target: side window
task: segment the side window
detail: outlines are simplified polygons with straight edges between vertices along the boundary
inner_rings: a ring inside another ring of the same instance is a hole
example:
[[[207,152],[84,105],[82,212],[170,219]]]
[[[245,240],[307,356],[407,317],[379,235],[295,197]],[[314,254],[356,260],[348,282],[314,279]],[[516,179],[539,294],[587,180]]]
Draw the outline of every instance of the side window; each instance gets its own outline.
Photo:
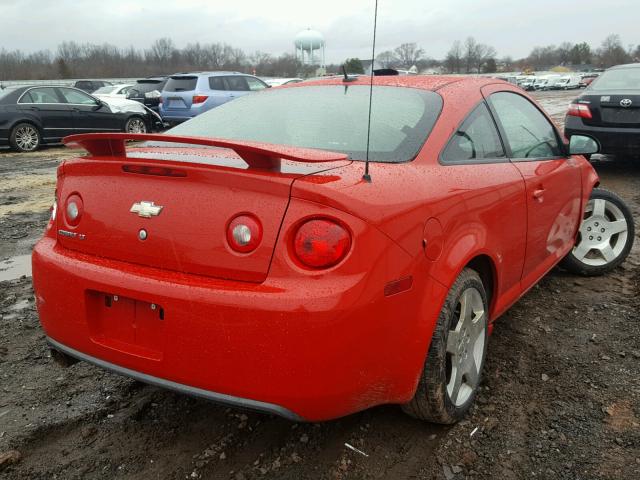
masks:
[[[29,103],[50,104],[54,104],[61,103],[57,96],[54,88],[48,87],[42,88],[36,88],[29,91],[29,98],[26,95],[21,98],[20,103]]]
[[[215,90],[219,90],[221,91],[226,90],[225,83],[223,77],[219,76],[215,76],[213,77],[209,77],[209,85],[210,89]]]
[[[245,77],[249,88],[249,90],[254,91],[262,90],[262,89],[266,88],[266,84],[259,80],[259,79],[251,77]]]
[[[489,159],[500,159],[505,158],[505,153],[500,140],[497,130],[485,103],[483,102],[471,113],[454,134],[445,148],[441,156],[441,160],[445,163],[472,163],[476,160]]]
[[[562,156],[562,152],[555,129],[543,114],[527,99],[517,94],[508,92],[499,92],[491,95],[490,100],[506,136],[506,140],[511,150],[512,158],[517,159],[550,158]]]
[[[224,78],[226,79],[228,90],[235,91],[248,91],[249,89],[246,79],[242,76],[229,76]]]
[[[60,88],[61,93],[68,103],[72,104],[91,105],[96,105],[96,101],[90,96],[83,92],[76,90],[65,88]]]

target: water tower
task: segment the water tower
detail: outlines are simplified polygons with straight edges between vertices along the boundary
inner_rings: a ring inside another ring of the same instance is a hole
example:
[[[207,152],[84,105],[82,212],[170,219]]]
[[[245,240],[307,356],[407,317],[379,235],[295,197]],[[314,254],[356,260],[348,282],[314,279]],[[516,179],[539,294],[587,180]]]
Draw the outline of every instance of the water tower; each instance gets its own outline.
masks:
[[[298,33],[295,38],[296,58],[304,65],[310,65],[308,66],[318,65],[322,68],[325,68],[325,43],[323,35],[319,32],[311,29],[307,29]]]

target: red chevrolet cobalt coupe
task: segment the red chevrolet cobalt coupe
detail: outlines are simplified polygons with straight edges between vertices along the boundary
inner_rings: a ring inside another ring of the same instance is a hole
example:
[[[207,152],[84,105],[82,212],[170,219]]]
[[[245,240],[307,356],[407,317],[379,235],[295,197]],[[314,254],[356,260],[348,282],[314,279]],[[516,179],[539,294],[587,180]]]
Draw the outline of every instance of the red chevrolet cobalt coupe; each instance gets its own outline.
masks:
[[[591,275],[607,272],[622,262],[631,248],[634,227],[628,208],[616,195],[596,188],[599,178],[583,156],[599,148],[592,139],[575,135],[567,145],[547,116],[522,90],[497,80],[436,77],[375,77],[372,89],[371,126],[368,136],[369,79],[330,79],[261,92],[220,106],[162,135],[90,134],[67,137],[66,143],[82,146],[89,154],[63,163],[58,170],[56,200],[46,232],[33,252],[33,279],[41,322],[56,357],[63,360],[80,359],[139,380],[227,404],[275,413],[294,420],[318,421],[340,417],[378,404],[399,403],[412,416],[440,423],[455,423],[470,408],[477,391],[493,322],[559,262],[575,272]],[[363,177],[367,154],[370,177]],[[127,140],[145,140],[134,148]]]

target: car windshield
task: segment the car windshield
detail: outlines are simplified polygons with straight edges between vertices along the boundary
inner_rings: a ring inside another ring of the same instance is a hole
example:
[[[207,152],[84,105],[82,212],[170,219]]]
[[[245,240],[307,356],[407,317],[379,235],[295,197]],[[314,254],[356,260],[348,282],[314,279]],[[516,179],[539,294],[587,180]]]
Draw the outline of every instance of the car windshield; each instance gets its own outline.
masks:
[[[119,86],[104,86],[92,92],[95,94],[109,94],[114,92],[120,88]]]
[[[168,134],[244,140],[320,149],[344,153],[354,160],[365,160],[367,148],[367,129],[369,106],[369,86],[332,85],[324,86],[296,87],[262,92],[245,96],[211,110],[168,131]],[[372,93],[371,128],[369,151],[369,160],[384,162],[405,162],[415,158],[434,125],[442,108],[442,98],[434,92],[410,88],[375,86]]]
[[[590,84],[589,89],[592,90],[640,90],[640,67],[638,68],[625,68],[606,71]]]

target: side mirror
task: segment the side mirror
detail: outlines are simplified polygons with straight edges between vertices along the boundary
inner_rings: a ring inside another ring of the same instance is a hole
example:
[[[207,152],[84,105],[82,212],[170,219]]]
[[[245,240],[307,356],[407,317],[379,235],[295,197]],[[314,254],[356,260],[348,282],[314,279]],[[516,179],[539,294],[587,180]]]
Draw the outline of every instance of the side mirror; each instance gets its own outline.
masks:
[[[106,103],[104,101],[97,99],[96,98],[97,103],[96,104],[92,109],[93,111],[97,111],[106,106]]]
[[[593,138],[588,136],[578,135],[574,135],[570,138],[569,147],[569,155],[589,155],[598,153],[600,150],[600,146],[598,142]]]

